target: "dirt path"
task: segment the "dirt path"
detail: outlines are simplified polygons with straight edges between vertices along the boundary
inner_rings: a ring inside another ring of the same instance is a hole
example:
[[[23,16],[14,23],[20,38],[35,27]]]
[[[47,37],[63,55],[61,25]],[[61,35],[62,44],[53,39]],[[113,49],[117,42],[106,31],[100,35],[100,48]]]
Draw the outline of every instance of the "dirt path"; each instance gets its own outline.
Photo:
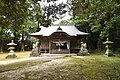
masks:
[[[6,60],[8,59],[0,61],[0,65],[5,65],[14,63],[18,62],[27,61],[38,60],[42,60],[46,61],[47,60],[51,60],[63,57],[68,56],[72,56],[77,54],[44,54],[39,57],[31,57],[19,59],[10,60]]]
[[[47,60],[51,60],[63,57],[65,56],[50,56],[52,57],[46,56],[42,56],[40,57],[32,57],[20,59],[12,60],[8,60],[0,61],[0,65],[5,65],[14,63],[19,62],[27,61],[38,60],[42,60],[46,61]]]

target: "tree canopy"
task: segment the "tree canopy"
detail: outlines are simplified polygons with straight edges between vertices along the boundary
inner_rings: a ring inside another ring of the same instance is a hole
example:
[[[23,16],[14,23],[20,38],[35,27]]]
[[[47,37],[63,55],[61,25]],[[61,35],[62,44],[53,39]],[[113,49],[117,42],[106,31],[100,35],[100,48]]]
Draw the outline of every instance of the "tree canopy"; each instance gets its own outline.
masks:
[[[71,3],[73,4],[72,10],[73,8],[73,19],[75,23],[78,28],[84,31],[90,32],[91,33],[91,37],[95,36],[94,37],[93,40],[96,40],[92,42],[97,42],[96,44],[100,43],[98,42],[102,40],[103,40],[107,37],[108,37],[112,40],[116,42],[116,40],[119,41],[120,39],[118,38],[120,38],[119,34],[120,30],[119,28],[120,22],[120,11],[119,13],[120,9],[119,0],[75,0]]]
[[[8,42],[9,40],[14,39],[15,43],[18,43],[16,44],[21,45],[21,50],[25,51],[24,50],[25,44],[26,39],[28,39],[30,33],[33,32],[38,31],[40,30],[39,26],[41,25],[47,27],[50,25],[51,25],[52,21],[54,21],[63,17],[63,14],[66,13],[66,9],[65,11],[66,5],[64,3],[56,4],[57,0],[26,0],[0,0],[0,34],[0,50],[2,50],[2,45],[4,45],[3,41],[4,42],[6,41]],[[41,6],[41,2],[42,4],[46,3],[48,5]],[[18,47],[19,50],[20,48],[20,46],[16,46]],[[10,35],[12,34],[13,36]],[[7,35],[8,37],[5,36]]]

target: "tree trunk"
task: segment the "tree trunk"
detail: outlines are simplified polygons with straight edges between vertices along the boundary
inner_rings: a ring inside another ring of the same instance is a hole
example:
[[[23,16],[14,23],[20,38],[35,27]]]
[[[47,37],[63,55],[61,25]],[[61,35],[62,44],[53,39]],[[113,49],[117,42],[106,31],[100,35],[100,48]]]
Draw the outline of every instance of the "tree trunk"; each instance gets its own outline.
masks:
[[[21,51],[25,51],[24,40],[24,32],[22,32],[22,36],[21,45]]]
[[[36,32],[40,31],[39,25],[41,24],[38,22],[37,25],[38,26]]]
[[[0,54],[3,53],[3,48],[2,41],[0,41]]]

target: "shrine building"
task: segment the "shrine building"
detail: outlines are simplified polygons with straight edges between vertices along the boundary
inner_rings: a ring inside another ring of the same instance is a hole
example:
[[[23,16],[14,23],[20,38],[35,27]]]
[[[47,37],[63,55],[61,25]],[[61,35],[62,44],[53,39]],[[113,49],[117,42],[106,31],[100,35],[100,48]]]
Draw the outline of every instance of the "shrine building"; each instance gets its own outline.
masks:
[[[32,36],[38,39],[39,39],[40,45],[40,52],[43,53],[58,54],[66,54],[75,53],[79,52],[80,48],[80,46],[78,44],[78,38],[79,40],[80,36],[84,36],[89,34],[78,30],[74,25],[66,25],[68,26],[64,25],[58,26],[54,25],[56,26],[51,26],[47,27],[47,28],[42,26],[40,27],[41,29],[39,32],[33,33],[30,35]]]

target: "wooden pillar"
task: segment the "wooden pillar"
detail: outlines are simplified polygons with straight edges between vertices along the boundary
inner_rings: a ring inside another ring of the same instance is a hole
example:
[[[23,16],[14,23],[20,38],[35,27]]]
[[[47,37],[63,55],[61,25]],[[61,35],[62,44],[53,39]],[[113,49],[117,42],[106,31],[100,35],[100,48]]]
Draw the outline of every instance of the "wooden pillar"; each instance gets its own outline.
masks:
[[[38,53],[41,54],[41,42],[39,38],[38,50]]]
[[[49,39],[49,54],[51,54],[51,41]]]

